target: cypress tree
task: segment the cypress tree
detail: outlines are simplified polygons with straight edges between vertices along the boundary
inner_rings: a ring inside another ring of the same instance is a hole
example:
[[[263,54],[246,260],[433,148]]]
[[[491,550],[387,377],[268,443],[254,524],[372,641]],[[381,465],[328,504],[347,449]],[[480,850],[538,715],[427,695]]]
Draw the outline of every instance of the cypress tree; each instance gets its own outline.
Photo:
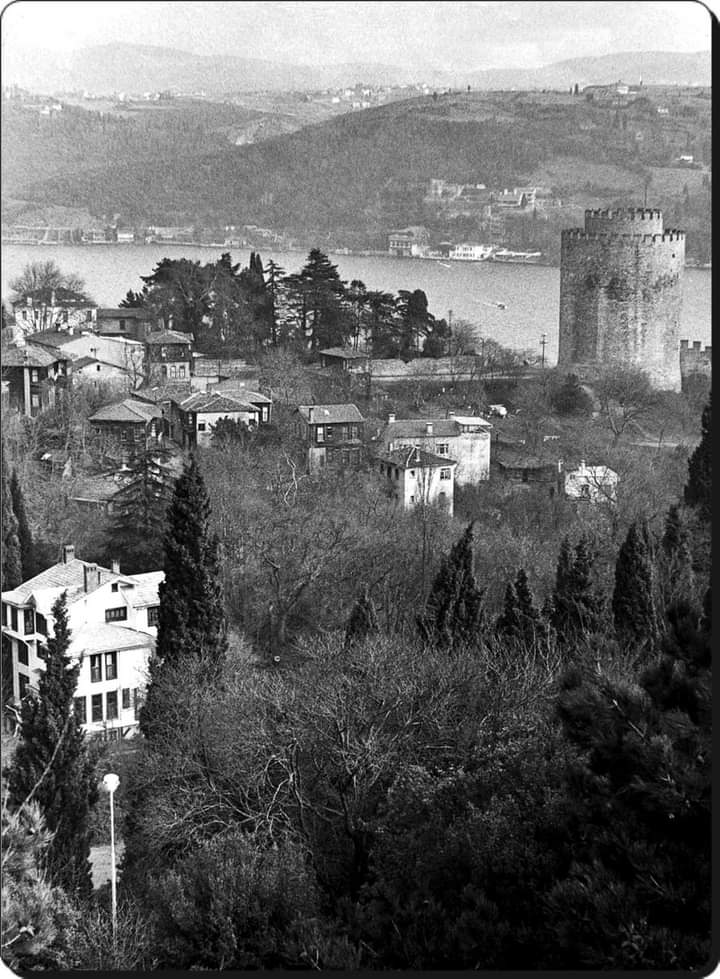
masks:
[[[37,694],[24,698],[21,717],[21,737],[8,773],[9,804],[13,810],[19,808],[31,797],[38,802],[49,830],[54,834],[47,851],[47,868],[52,883],[71,893],[88,896],[92,888],[89,859],[90,841],[89,816],[97,798],[97,789],[81,723],[74,711],[74,699],[81,662],[71,663],[68,654],[71,633],[68,626],[67,597],[65,591],[53,605],[54,634],[40,651],[46,669],[39,674]]]
[[[709,520],[711,512],[711,448],[711,398],[703,410],[702,421],[702,433],[700,442],[689,459],[688,468],[688,481],[684,490],[684,499],[687,504],[694,507],[702,517]]]
[[[517,636],[520,630],[520,621],[518,613],[518,600],[515,588],[512,582],[508,582],[506,586],[502,613],[498,618],[496,622],[496,630],[501,636],[513,637]]]
[[[657,636],[657,629],[653,583],[653,563],[647,522],[643,520],[633,522],[617,556],[615,572],[615,585],[612,600],[613,615],[616,632],[621,640],[639,646],[651,645]]]
[[[18,522],[14,509],[4,449],[3,445],[2,454],[0,491],[2,510],[2,524],[1,587],[3,591],[16,588],[22,581],[22,565]]]
[[[527,644],[531,644],[536,640],[545,636],[545,626],[541,618],[540,613],[535,605],[526,572],[521,568],[518,572],[515,583],[509,582],[506,587],[503,612],[497,621],[496,628],[500,634],[520,640]]]
[[[457,642],[476,644],[479,640],[484,618],[482,604],[484,590],[479,588],[473,570],[473,523],[471,522],[461,537],[454,545],[448,557],[444,559],[432,587],[424,614],[418,623],[421,635],[425,640],[440,646],[449,647]]]
[[[564,643],[571,643],[585,634],[594,632],[599,628],[600,620],[601,601],[594,587],[592,576],[592,557],[588,541],[582,536],[575,547],[574,559],[568,538],[562,542],[558,560],[555,589],[552,598],[551,622],[557,633],[559,640]]]
[[[692,552],[689,532],[679,506],[673,504],[667,514],[659,557],[660,595],[666,606],[681,598],[687,599],[694,593],[695,581],[692,563]]]
[[[167,527],[164,541],[165,559],[164,564],[165,578],[158,588],[160,601],[156,650],[150,669],[150,683],[140,720],[142,732],[149,736],[153,725],[162,712],[161,696],[156,682],[166,667],[180,664],[189,657],[201,660],[203,677],[210,683],[218,676],[226,650],[225,618],[219,577],[218,540],[210,531],[210,504],[196,458],[192,456],[177,481],[172,501],[167,512]]]
[[[376,611],[373,603],[366,588],[354,606],[348,621],[346,632],[346,641],[361,640],[371,634],[377,633],[379,628]]]
[[[26,581],[40,571],[36,566],[34,545],[28,521],[22,489],[16,471],[13,470],[10,481],[10,491],[13,508],[18,524],[18,538],[20,550],[22,581]]]

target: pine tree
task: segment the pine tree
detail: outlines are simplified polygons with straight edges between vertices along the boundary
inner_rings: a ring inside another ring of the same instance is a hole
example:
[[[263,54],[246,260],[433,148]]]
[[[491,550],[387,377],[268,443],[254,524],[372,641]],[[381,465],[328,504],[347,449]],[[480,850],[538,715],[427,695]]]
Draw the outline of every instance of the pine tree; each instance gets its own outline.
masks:
[[[34,544],[29,526],[23,493],[15,470],[13,470],[10,481],[10,491],[13,508],[18,524],[18,538],[20,550],[22,581],[26,581],[40,571],[36,566]]]
[[[443,560],[427,601],[425,612],[418,623],[421,634],[425,640],[442,647],[449,647],[456,643],[477,644],[480,639],[484,616],[482,605],[484,590],[479,588],[473,570],[473,523],[471,522],[459,540],[454,544],[448,557]]]
[[[564,880],[546,897],[546,907],[558,917],[548,923],[560,939],[556,968],[700,970],[710,955],[711,833],[711,646],[708,620],[693,604],[682,602],[668,610],[666,632],[660,657],[637,677],[624,678],[584,675],[577,669],[566,677],[558,708],[565,732],[579,752],[568,772],[569,838],[573,861]]]
[[[520,619],[518,613],[518,599],[513,582],[508,582],[506,586],[504,597],[503,610],[496,622],[496,630],[500,635],[508,637],[516,637],[520,631]]]
[[[354,606],[347,624],[346,633],[346,641],[362,640],[371,634],[377,633],[379,629],[376,611],[373,603],[366,588]]]
[[[172,475],[167,464],[169,456],[168,451],[161,448],[151,448],[138,455],[131,463],[132,474],[128,483],[113,497],[113,509],[109,521],[106,551],[106,564],[118,558],[124,571],[131,574],[158,570],[163,564],[163,540],[166,512],[172,496]]]
[[[22,565],[20,545],[18,533],[18,521],[14,510],[5,454],[3,445],[2,450],[2,469],[0,489],[2,508],[2,525],[1,586],[3,591],[15,588],[22,583]]]
[[[688,599],[694,594],[695,580],[692,562],[692,552],[689,531],[679,506],[673,505],[669,509],[666,519],[662,543],[659,553],[658,569],[660,597],[666,607],[681,598]]]
[[[92,888],[89,859],[90,843],[89,816],[97,798],[97,789],[80,720],[74,713],[74,699],[81,662],[71,663],[68,653],[70,642],[67,609],[67,593],[62,593],[53,606],[54,633],[40,653],[46,667],[39,675],[37,694],[24,699],[21,717],[21,738],[9,769],[8,782],[9,804],[15,811],[33,797],[39,805],[49,829],[54,835],[47,852],[47,868],[52,883],[71,893],[88,896]]]
[[[711,496],[712,492],[711,479],[712,472],[711,457],[712,453],[711,436],[711,398],[703,410],[702,421],[702,433],[700,442],[689,459],[688,468],[688,481],[684,490],[685,502],[696,509],[701,516],[709,520],[711,512]]]
[[[159,587],[160,602],[156,651],[150,670],[150,683],[140,720],[142,732],[149,736],[162,714],[162,696],[157,681],[168,666],[181,664],[188,658],[199,660],[203,667],[202,674],[209,683],[218,675],[226,650],[225,616],[219,576],[218,541],[210,531],[210,504],[196,458],[192,455],[176,484],[172,501],[167,513],[167,528],[164,541],[165,559],[164,564],[165,578]]]
[[[614,623],[618,638],[637,647],[651,648],[658,634],[654,595],[654,574],[652,549],[647,521],[636,521],[632,523],[617,556],[615,571],[615,585],[612,600]]]
[[[539,611],[535,605],[526,572],[521,568],[518,572],[515,583],[509,582],[506,587],[503,612],[497,621],[496,628],[501,635],[520,640],[529,645],[535,641],[545,637],[546,629]]]

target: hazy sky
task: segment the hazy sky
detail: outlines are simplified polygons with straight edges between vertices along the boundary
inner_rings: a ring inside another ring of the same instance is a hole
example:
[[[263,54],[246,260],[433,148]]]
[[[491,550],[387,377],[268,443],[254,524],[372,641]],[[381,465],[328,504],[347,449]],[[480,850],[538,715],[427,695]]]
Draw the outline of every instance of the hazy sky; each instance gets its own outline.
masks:
[[[572,57],[638,50],[696,51],[710,48],[710,13],[697,0],[580,2],[560,0],[499,2],[480,0],[334,2],[330,0],[243,0],[239,2],[166,2],[123,0],[96,2],[68,0],[3,0],[2,41],[16,50],[39,48],[66,50],[90,45],[121,41],[171,47],[205,54],[226,54],[297,63],[332,63],[357,61],[415,66],[478,68],[497,67],[533,67]],[[709,0],[714,11],[719,0]]]

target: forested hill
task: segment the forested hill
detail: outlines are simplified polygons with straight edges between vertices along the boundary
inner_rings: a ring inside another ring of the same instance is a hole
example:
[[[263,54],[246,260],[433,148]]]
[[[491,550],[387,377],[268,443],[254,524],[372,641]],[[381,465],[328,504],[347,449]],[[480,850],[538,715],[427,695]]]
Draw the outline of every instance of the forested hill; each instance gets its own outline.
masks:
[[[502,188],[531,182],[551,186],[569,208],[641,202],[645,183],[649,182],[649,203],[663,207],[672,223],[682,222],[693,233],[709,236],[709,175],[700,169],[679,169],[675,161],[684,153],[710,164],[710,102],[708,90],[647,88],[622,109],[588,101],[583,95],[533,92],[459,93],[415,98],[345,115],[299,131],[248,146],[225,146],[203,152],[191,131],[165,154],[160,146],[153,165],[117,148],[109,162],[56,173],[51,179],[15,183],[14,195],[43,205],[83,206],[96,215],[120,215],[123,222],[196,223],[208,227],[255,223],[324,244],[385,247],[387,229],[427,221],[424,197],[432,177]],[[52,135],[40,152],[53,154]]]

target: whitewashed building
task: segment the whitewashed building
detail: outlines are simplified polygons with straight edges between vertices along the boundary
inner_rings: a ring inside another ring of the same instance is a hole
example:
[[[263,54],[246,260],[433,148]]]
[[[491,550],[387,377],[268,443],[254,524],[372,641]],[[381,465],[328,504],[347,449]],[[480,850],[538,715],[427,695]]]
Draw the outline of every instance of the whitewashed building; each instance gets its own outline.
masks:
[[[488,480],[490,471],[491,423],[479,416],[463,416],[451,414],[448,418],[396,419],[394,414],[389,414],[387,424],[380,437],[385,449],[392,451],[407,447],[416,447],[442,458],[452,458],[457,464],[455,479],[458,485],[472,485]]]
[[[132,735],[137,730],[139,710],[147,680],[148,661],[154,649],[159,605],[159,585],[165,574],[161,571],[132,575],[122,574],[117,563],[110,569],[75,558],[73,545],[65,545],[61,561],[13,589],[2,593],[2,642],[12,661],[13,700],[16,706],[37,688],[38,676],[45,666],[37,651],[53,632],[52,606],[63,592],[67,593],[68,622],[71,633],[69,655],[81,664],[74,704],[85,731],[114,740]]]
[[[585,500],[595,503],[615,503],[617,498],[618,473],[606,466],[588,466],[583,459],[576,468],[567,468],[561,475],[565,496],[571,499]]]
[[[379,452],[374,463],[385,481],[390,493],[400,506],[407,510],[423,505],[437,504],[446,508],[450,516],[453,516],[455,475],[457,463],[451,459],[432,454],[416,447],[405,447],[401,449]]]

